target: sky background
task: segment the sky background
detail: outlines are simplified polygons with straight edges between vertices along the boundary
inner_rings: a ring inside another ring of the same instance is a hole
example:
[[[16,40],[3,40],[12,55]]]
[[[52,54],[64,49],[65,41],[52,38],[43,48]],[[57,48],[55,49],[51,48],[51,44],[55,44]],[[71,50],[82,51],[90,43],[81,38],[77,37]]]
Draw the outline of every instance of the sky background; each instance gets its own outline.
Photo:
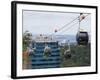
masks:
[[[49,34],[49,35],[54,33],[55,29],[58,29],[62,27],[66,24],[73,20],[74,19],[79,16],[79,13],[72,13],[68,12],[64,13],[63,12],[61,13],[57,12],[53,12],[37,11],[32,11],[24,10],[23,13],[23,32],[25,32],[27,30],[33,34]],[[76,35],[76,34],[78,30],[79,24],[78,25],[78,20],[75,21],[71,24],[68,26],[67,26],[63,29],[55,34],[56,35]],[[87,16],[81,23],[81,29],[82,29],[89,32],[90,34],[91,32],[91,15]],[[70,28],[70,29],[67,28],[71,27]],[[83,14],[86,15],[88,14]]]

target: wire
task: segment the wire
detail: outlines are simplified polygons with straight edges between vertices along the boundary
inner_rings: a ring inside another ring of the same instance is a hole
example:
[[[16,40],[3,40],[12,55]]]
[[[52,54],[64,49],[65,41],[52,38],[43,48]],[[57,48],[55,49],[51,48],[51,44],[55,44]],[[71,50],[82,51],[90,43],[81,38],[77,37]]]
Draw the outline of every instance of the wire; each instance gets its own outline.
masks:
[[[66,24],[62,27],[60,29],[59,28],[57,32],[61,30],[72,23],[73,22],[79,18],[77,16],[75,19]]]
[[[51,34],[50,36],[52,36],[56,33],[57,33],[67,26],[68,26],[73,22],[78,19],[79,19],[80,16],[77,17],[68,23],[64,25],[64,26],[59,29],[58,30],[58,31]],[[73,25],[67,28],[65,31],[68,30],[73,26],[78,23],[80,22],[78,22]],[[87,14],[85,17],[85,18],[89,15],[91,14]],[[80,20],[83,21],[85,19]],[[64,32],[64,31],[63,30],[63,32]]]
[[[58,30],[56,33],[58,32],[67,26],[69,26],[71,23],[78,19],[81,15],[77,17],[73,20],[71,21],[70,22],[59,29]],[[84,17],[86,17],[91,14],[88,14]],[[84,20],[83,18],[80,22]],[[68,27],[68,28],[69,28],[70,27]],[[53,32],[53,34],[54,34],[54,33]]]
[[[77,22],[72,25],[68,27],[66,27],[68,28],[63,31],[59,33],[62,33],[69,30],[73,27],[75,26],[73,25],[75,25],[79,22]]]

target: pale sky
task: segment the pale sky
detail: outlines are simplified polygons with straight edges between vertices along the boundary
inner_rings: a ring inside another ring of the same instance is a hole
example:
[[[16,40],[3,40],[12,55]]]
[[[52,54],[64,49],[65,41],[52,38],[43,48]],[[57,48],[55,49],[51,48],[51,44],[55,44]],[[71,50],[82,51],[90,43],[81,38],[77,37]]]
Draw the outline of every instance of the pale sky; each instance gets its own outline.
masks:
[[[23,11],[23,32],[27,30],[33,34],[50,34],[54,33],[54,30],[57,29],[61,28],[62,27],[66,24],[73,20],[74,19],[79,16],[79,13],[73,13],[65,12],[67,13],[52,12],[45,12],[41,11],[43,12],[37,11],[25,11],[27,10]],[[68,35],[66,34],[71,35],[76,35],[76,34],[78,30],[78,26],[79,26],[77,22],[79,21],[77,19],[76,21],[71,24],[72,25],[67,26],[63,29],[57,33],[55,34],[58,35]],[[84,30],[89,32],[89,33],[91,32],[90,27],[91,29],[91,15],[87,16],[81,23],[81,28]],[[72,27],[71,28],[67,30],[68,27]],[[83,14],[86,15],[88,14]]]

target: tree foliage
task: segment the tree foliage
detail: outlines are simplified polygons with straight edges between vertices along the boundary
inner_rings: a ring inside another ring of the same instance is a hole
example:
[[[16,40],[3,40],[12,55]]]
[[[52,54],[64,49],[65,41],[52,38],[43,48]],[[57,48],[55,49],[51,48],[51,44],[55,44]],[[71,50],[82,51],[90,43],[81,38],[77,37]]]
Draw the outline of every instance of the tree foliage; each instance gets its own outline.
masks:
[[[27,50],[26,49],[32,41],[32,35],[29,31],[25,31],[23,34],[23,50]]]

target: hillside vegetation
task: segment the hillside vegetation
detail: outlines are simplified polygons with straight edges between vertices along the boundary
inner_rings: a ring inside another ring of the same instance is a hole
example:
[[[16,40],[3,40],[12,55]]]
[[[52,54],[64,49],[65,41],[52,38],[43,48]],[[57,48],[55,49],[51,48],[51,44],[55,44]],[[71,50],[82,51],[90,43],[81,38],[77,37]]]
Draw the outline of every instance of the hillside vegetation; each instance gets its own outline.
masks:
[[[71,67],[84,66],[90,66],[91,64],[90,60],[91,62],[90,58],[91,60],[90,53],[91,53],[90,50],[90,44],[84,46],[82,45],[71,45],[71,57],[67,59],[65,58],[63,54],[66,49],[68,49],[67,45],[66,47],[62,47],[61,50],[61,61],[62,59],[61,63],[61,67]]]

